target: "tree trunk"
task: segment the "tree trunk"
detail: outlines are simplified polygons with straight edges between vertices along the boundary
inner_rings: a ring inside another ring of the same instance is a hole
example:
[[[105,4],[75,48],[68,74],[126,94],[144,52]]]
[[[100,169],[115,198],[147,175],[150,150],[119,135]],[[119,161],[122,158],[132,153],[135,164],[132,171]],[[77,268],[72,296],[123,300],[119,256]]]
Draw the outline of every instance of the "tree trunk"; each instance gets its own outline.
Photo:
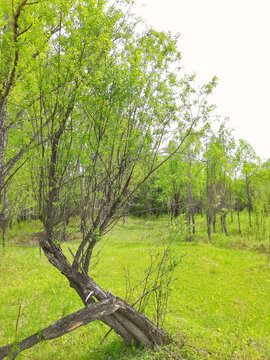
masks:
[[[232,224],[234,220],[233,217],[233,196],[231,183],[230,182],[229,189],[229,196],[230,212],[231,222]]]
[[[215,216],[214,214],[212,223],[213,227],[213,232],[216,233],[216,215]]]
[[[137,346],[143,343],[146,348],[153,348],[163,343],[169,341],[167,335],[162,331],[145,316],[137,311],[123,300],[115,296],[109,292],[107,293],[100,287],[90,277],[62,264],[62,272],[70,282],[70,286],[78,293],[86,307],[57,321],[45,329],[17,343],[4,346],[0,348],[0,360],[9,355],[12,360],[21,352],[31,347],[44,340],[50,340],[61,336],[77,328],[95,320],[99,320],[106,324],[122,337],[129,346],[133,343]],[[58,259],[51,259],[52,262]],[[97,302],[93,299],[96,298]]]
[[[221,215],[221,221],[223,229],[227,237],[228,235],[228,233],[226,225],[226,214],[227,213]]]
[[[192,240],[191,235],[191,218],[190,211],[187,215],[187,222],[188,236],[187,240],[190,241]]]
[[[4,152],[5,148],[6,132],[5,126],[6,118],[6,104],[4,103],[0,108],[0,201],[1,199],[1,192],[3,188],[4,182]]]
[[[6,187],[5,186],[2,190],[2,210],[0,214],[0,223],[2,230],[2,246],[5,251],[6,239],[6,231],[8,226],[7,209],[6,189]]]
[[[129,346],[133,341],[137,347],[142,343],[147,347],[154,347],[161,344],[165,338],[165,334],[155,325],[148,320],[143,314],[141,314],[122,300],[118,299],[123,306],[113,314],[111,315],[104,316],[101,320],[110,327],[125,340]],[[75,289],[75,290],[81,298],[86,306],[90,301],[94,301],[93,296],[100,302],[104,301],[113,296],[110,292],[108,294],[89,277],[80,273],[75,274],[72,272],[67,277],[70,282],[70,286]]]
[[[207,217],[207,226],[208,240],[211,241],[211,216],[208,212]]]
[[[252,203],[251,196],[249,186],[249,178],[247,174],[247,172],[245,177],[246,183],[246,190],[248,201],[248,208],[249,220],[249,224],[251,228],[252,226],[252,221],[251,217]]]
[[[250,206],[248,209],[249,219],[249,223],[250,227],[252,227],[252,223],[251,214]]]
[[[117,310],[114,314],[105,316],[100,320],[110,327],[126,341],[129,346],[133,341],[136,346],[138,346],[143,343],[148,347],[154,347],[161,344],[164,341],[168,339],[165,333],[164,333],[146,317],[137,311],[122,300],[118,298],[122,305],[121,309]],[[77,293],[86,306],[93,303],[107,300],[113,296],[110,292],[106,292],[90,277],[81,269],[82,273],[73,266],[69,265],[68,261],[62,252],[59,246],[51,244],[45,237],[39,241],[44,252],[50,263],[58,269],[68,280],[70,285]]]
[[[238,226],[239,232],[241,235],[241,228],[240,223],[239,210],[237,210]]]
[[[6,220],[4,220],[2,226],[2,245],[4,250],[5,250],[6,242],[6,236],[7,224]]]
[[[202,191],[200,187],[200,209],[202,219],[203,217],[203,213],[204,203],[202,197]]]
[[[194,235],[196,230],[195,221],[194,212],[192,214],[192,218],[193,230],[192,231]]]
[[[171,204],[171,214],[172,218],[177,218],[179,216],[180,212],[180,203],[179,205],[180,192],[175,192],[173,198],[173,200]]]
[[[237,197],[237,212],[238,226],[239,233],[241,234],[240,217],[239,215],[240,211],[240,203],[238,195]]]
[[[191,221],[192,223],[192,232],[194,235],[195,231],[195,227],[194,210],[194,202],[192,193],[191,176],[189,171],[189,176],[190,180],[189,187],[188,204],[188,212],[189,210],[188,217],[189,235],[189,241],[193,240],[192,239],[191,234]]]
[[[213,191],[212,186],[212,182],[210,186],[209,171],[209,165],[207,161],[206,174],[207,177],[206,182],[206,187],[207,205],[207,212],[206,216],[207,220],[207,226],[208,240],[211,241],[211,226],[213,219],[213,205],[212,207],[213,202],[212,200],[213,196],[212,191]]]

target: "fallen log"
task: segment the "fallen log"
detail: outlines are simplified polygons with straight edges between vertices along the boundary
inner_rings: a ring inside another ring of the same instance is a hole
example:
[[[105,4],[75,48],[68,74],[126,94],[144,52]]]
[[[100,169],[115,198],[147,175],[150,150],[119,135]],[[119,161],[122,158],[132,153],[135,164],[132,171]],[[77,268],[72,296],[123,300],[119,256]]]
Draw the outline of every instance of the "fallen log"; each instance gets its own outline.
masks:
[[[80,310],[65,317],[55,322],[48,327],[24,339],[24,340],[1,347],[0,348],[0,360],[8,356],[12,359],[15,359],[18,354],[23,351],[32,347],[42,341],[47,340],[51,340],[59,337],[78,328],[79,327],[96,320],[100,320],[104,317],[112,314],[122,307],[121,302],[115,296],[110,298],[93,304],[93,303]]]

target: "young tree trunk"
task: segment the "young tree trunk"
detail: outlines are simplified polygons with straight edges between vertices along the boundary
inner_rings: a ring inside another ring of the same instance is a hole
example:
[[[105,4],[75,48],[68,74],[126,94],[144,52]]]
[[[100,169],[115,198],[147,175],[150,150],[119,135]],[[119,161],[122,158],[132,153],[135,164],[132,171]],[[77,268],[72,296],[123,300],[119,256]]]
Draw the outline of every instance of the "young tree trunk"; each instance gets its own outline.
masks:
[[[249,219],[249,223],[250,227],[252,227],[252,223],[251,214],[250,206],[248,209]]]
[[[3,104],[2,105],[0,108],[0,201],[1,199],[1,194],[4,182],[4,152],[5,146],[6,132],[5,128],[6,114],[6,106],[7,105]]]
[[[212,214],[212,200],[210,184],[209,177],[209,165],[207,161],[206,174],[206,187],[207,205],[207,215],[206,213],[207,226],[208,240],[211,241],[211,232]]]
[[[237,212],[238,226],[238,230],[240,234],[241,232],[240,218],[239,213],[240,215],[240,205],[239,196],[237,196]]]
[[[248,205],[247,203],[248,208],[249,220],[249,224],[251,228],[252,226],[251,212],[252,208],[252,203],[250,191],[249,184],[249,178],[247,174],[246,174],[245,178],[246,184],[246,190],[248,201]]]
[[[193,235],[195,232],[195,228],[194,209],[194,202],[192,188],[192,178],[191,173],[192,159],[192,155],[193,154],[189,153],[188,160],[189,160],[188,164],[189,164],[188,176],[189,178],[188,195],[188,199],[189,217],[189,228],[191,225],[191,220],[192,222],[192,231]],[[189,229],[190,239],[191,242],[191,229]]]
[[[211,216],[208,212],[207,214],[207,228],[208,240],[211,241]]]
[[[196,230],[195,224],[195,220],[194,211],[192,214],[192,222],[193,226],[191,227],[193,228],[192,231],[194,235]]]
[[[2,229],[2,246],[5,251],[6,239],[6,231],[8,226],[7,209],[6,189],[5,187],[4,187],[2,190],[2,210],[0,213],[0,225]]]
[[[241,235],[241,233],[240,219],[239,214],[239,209],[237,209],[237,213],[238,225],[238,230]]]
[[[203,213],[204,203],[202,197],[202,190],[200,187],[200,207],[201,217],[203,217]]]
[[[180,206],[179,202],[180,196],[180,192],[175,192],[173,198],[173,200],[171,204],[171,210],[172,218],[177,218],[179,216],[180,212]]]
[[[233,223],[233,198],[232,187],[230,183],[229,188],[229,197],[230,211],[231,223]]]
[[[216,215],[214,215],[213,218],[212,222],[213,228],[213,232],[216,233]]]
[[[190,241],[192,240],[191,235],[191,217],[189,212],[187,215],[187,222],[188,236],[187,240]]]
[[[228,235],[228,233],[226,225],[226,213],[225,213],[221,215],[221,221],[223,229],[227,237]]]
[[[5,219],[4,220],[2,226],[2,245],[4,250],[5,250],[6,242],[6,237],[7,223]]]

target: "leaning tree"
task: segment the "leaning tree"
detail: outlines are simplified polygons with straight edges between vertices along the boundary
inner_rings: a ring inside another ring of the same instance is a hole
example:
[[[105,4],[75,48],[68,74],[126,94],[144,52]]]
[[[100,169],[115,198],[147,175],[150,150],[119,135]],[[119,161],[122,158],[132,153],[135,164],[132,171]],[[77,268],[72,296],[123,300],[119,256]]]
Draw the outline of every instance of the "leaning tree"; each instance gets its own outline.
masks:
[[[91,262],[95,246],[127,211],[134,193],[150,176],[160,166],[179,149],[192,130],[199,118],[181,117],[181,105],[189,93],[188,81],[178,81],[173,64],[178,63],[180,56],[176,48],[176,37],[149,29],[136,28],[137,20],[124,10],[129,1],[122,1],[120,6],[110,5],[105,1],[58,1],[50,2],[53,15],[46,14],[42,9],[43,1],[31,3],[26,1],[17,4],[18,8],[25,6],[35,14],[37,23],[44,17],[52,16],[55,22],[46,43],[35,56],[27,91],[38,95],[38,101],[32,101],[27,108],[27,115],[32,119],[29,134],[35,137],[39,146],[31,149],[31,170],[34,188],[38,202],[39,214],[44,226],[44,235],[40,240],[40,245],[49,262],[63,274],[82,300],[85,308],[60,320],[49,327],[18,343],[15,348],[12,344],[0,348],[0,358],[12,353],[13,358],[20,352],[43,340],[52,339],[94,320],[99,320],[106,324],[122,337],[127,343],[144,344],[148,347],[159,345],[166,339],[166,334],[145,316],[121,299],[103,289],[91,276]],[[172,121],[181,125],[181,139],[175,151],[166,157],[159,156],[159,150],[163,145]],[[79,221],[80,241],[75,251],[65,253],[62,244],[70,218],[75,216]],[[212,86],[205,88],[205,95],[211,92]],[[44,33],[48,32],[45,25],[41,23]]]

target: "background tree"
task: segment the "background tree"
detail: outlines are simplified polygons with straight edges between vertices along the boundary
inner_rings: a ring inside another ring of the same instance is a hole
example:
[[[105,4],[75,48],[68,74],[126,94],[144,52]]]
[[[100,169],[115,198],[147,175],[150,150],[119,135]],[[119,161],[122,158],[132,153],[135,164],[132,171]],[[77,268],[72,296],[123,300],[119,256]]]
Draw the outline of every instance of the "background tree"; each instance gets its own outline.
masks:
[[[255,170],[255,162],[257,158],[256,154],[251,145],[244,140],[240,139],[239,142],[236,155],[239,166],[241,173],[242,178],[244,182],[245,194],[245,204],[248,210],[250,227],[252,226],[252,222],[251,213],[253,208],[252,199],[252,192],[250,184],[251,176]]]

